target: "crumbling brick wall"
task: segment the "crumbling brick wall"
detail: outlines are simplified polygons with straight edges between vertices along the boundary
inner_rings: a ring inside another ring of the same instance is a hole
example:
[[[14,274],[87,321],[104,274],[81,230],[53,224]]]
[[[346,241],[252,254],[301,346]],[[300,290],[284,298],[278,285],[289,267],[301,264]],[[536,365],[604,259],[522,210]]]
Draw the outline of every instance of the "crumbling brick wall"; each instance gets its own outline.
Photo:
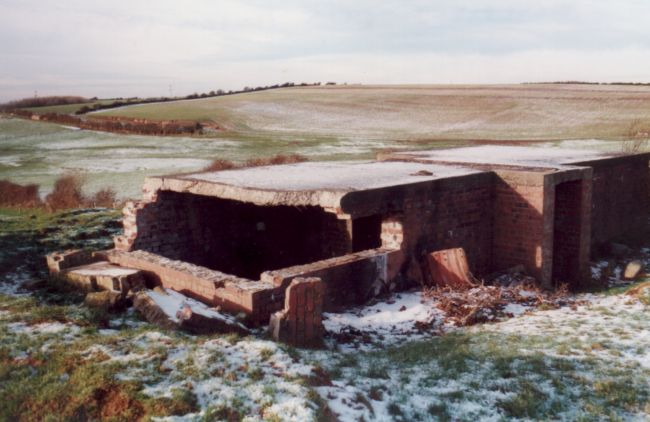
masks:
[[[123,217],[124,235],[115,239],[117,249],[126,251],[135,250],[143,250],[162,255],[168,258],[181,260],[185,259],[194,252],[188,248],[191,242],[190,220],[188,216],[186,204],[175,200],[171,193],[163,192],[152,201],[138,201],[128,202],[123,209]]]
[[[397,272],[392,266],[395,260],[400,258],[401,252],[397,250],[376,249],[357,252],[346,255],[302,265],[262,273],[261,280],[273,283],[276,287],[287,286],[295,277],[316,277],[322,280],[326,287],[325,309],[330,311],[338,309],[342,306],[361,305],[371,298],[395,288],[392,282]]]
[[[306,207],[300,208],[285,206],[263,207],[240,202],[204,196],[166,191],[160,191],[153,202],[130,203],[124,210],[125,235],[117,243],[118,248],[124,250],[143,250],[159,254],[168,258],[184,261],[248,278],[257,279],[262,271],[310,262],[346,254],[352,249],[347,220],[338,220],[335,214],[329,213],[317,207]]]
[[[273,314],[270,320],[269,329],[274,339],[278,341],[282,341],[295,346],[304,347],[313,347],[321,345],[324,330],[322,320],[323,303],[325,286],[319,278],[296,278],[291,282],[286,291],[285,306],[284,310]]]

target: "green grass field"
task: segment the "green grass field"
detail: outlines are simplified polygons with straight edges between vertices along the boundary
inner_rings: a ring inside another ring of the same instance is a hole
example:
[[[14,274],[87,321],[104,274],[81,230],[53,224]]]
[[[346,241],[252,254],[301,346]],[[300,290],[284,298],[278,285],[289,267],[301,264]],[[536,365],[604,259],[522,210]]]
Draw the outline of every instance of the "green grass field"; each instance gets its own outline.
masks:
[[[650,87],[581,85],[531,85],[437,86],[345,86],[297,87],[211,98],[134,106],[100,112],[107,115],[160,119],[186,119],[217,122],[225,128],[230,138],[291,138],[296,139],[333,138],[422,141],[437,140],[499,139],[503,140],[624,139],[633,130],[650,127]]]

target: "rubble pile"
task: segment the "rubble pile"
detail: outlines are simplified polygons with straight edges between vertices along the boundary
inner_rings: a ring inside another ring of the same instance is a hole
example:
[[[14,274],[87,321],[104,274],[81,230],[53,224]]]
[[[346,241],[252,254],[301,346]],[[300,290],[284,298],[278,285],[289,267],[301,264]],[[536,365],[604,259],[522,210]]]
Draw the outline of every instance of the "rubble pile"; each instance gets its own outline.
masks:
[[[594,284],[605,288],[610,287],[623,286],[631,283],[647,275],[650,271],[650,248],[645,247],[635,250],[626,245],[615,243],[610,244],[610,257],[591,263],[591,276]]]

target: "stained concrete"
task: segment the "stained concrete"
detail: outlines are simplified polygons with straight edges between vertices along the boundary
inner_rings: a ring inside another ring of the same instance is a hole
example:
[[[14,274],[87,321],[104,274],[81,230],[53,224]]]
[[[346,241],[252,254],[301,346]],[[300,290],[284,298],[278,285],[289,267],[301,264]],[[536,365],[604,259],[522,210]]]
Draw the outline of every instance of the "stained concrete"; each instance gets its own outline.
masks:
[[[598,151],[598,150],[545,147],[506,146],[496,145],[485,145],[483,146],[433,150],[402,152],[383,154],[383,159],[393,159],[416,160],[425,162],[446,163],[498,165],[545,168],[551,169],[558,168],[576,163],[612,158],[629,154]]]
[[[307,162],[294,164],[267,166],[223,171],[153,177],[147,178],[144,188],[145,194],[165,190],[211,196],[263,205],[320,206],[326,208],[339,208],[342,197],[351,192],[363,191],[401,186],[477,173],[479,170],[458,166],[440,165],[403,162],[351,161],[353,162]]]

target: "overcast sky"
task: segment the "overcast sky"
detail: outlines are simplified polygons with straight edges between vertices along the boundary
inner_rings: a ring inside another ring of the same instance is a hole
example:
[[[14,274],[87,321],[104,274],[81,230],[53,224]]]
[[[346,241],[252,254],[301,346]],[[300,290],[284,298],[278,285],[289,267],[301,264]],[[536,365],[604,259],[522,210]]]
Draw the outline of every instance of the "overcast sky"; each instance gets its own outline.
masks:
[[[0,0],[0,101],[34,95],[75,94],[100,97],[169,95],[170,85],[174,95],[285,82],[331,81],[354,83],[496,83],[563,80],[617,81],[650,81],[650,0],[561,1],[557,0],[393,0],[316,0],[312,1],[234,0],[118,0],[102,1],[80,0]]]

